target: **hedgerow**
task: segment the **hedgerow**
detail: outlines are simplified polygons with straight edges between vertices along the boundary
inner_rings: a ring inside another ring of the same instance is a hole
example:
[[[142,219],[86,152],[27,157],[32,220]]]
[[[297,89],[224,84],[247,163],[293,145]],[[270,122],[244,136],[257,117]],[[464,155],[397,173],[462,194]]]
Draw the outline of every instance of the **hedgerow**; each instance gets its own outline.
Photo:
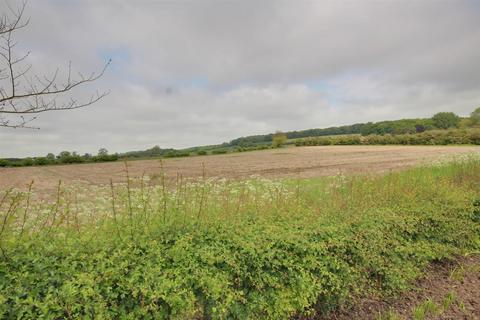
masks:
[[[378,135],[366,135],[368,136],[352,135],[308,138],[296,140],[295,143],[298,146],[338,145],[434,145],[469,144],[480,145],[480,129],[450,129],[448,130],[433,130],[420,133],[404,134],[390,135],[392,134]]]
[[[152,185],[147,178],[109,186],[78,188],[59,188],[51,198],[35,194],[33,185],[29,191],[8,190],[0,193],[0,318],[49,319],[77,318],[124,319],[283,319],[302,314],[311,315],[317,312],[326,312],[349,302],[351,297],[373,293],[389,295],[407,289],[428,263],[480,249],[480,223],[478,216],[480,193],[480,159],[470,159],[391,173],[384,176],[338,176],[318,179],[273,181],[256,178],[246,181],[208,180],[195,181],[177,180],[169,186],[164,178],[159,185]]]

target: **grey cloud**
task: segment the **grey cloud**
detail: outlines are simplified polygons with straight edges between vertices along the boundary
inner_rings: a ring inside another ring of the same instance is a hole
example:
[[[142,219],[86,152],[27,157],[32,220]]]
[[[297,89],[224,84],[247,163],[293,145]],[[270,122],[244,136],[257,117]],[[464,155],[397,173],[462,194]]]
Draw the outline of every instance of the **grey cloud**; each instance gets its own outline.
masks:
[[[82,98],[95,90],[111,89],[111,94],[100,103],[87,109],[64,113],[44,114],[37,121],[41,131],[0,130],[0,157],[34,155],[63,149],[94,152],[101,146],[116,151],[146,148],[156,144],[166,147],[181,147],[200,144],[218,143],[243,135],[265,133],[279,129],[288,130],[408,117],[429,116],[438,111],[449,110],[465,115],[480,103],[480,66],[477,61],[480,54],[480,7],[475,0],[369,1],[226,1],[221,0],[177,1],[132,1],[122,0],[100,1],[37,0],[29,2],[27,13],[31,18],[30,26],[17,35],[22,50],[32,50],[31,61],[39,73],[48,72],[71,61],[78,70],[90,71],[100,69],[107,55],[112,55],[113,64],[108,73],[95,86],[74,93]]]

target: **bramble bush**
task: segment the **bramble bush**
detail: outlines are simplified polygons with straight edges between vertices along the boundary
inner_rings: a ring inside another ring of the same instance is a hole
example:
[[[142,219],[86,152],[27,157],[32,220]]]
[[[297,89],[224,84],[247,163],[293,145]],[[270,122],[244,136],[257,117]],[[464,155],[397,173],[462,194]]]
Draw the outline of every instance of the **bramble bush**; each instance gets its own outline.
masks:
[[[408,288],[413,279],[419,276],[429,262],[480,249],[480,222],[478,218],[480,179],[480,159],[472,157],[380,176],[338,176],[315,179],[273,181],[255,178],[245,181],[214,179],[163,181],[156,186],[146,177],[122,184],[69,188],[60,187],[52,197],[35,194],[35,183],[29,191],[5,190],[0,195],[0,318],[55,319],[71,318],[132,319],[284,319],[301,314],[323,313],[349,302],[349,297],[372,293],[391,294]]]

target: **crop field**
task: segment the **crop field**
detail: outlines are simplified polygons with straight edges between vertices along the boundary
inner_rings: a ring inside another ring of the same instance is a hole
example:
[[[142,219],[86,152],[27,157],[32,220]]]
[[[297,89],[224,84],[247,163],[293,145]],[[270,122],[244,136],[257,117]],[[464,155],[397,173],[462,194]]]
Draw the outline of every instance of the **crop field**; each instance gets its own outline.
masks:
[[[0,196],[0,318],[89,319],[310,319],[326,316],[350,305],[358,298],[391,297],[412,288],[414,281],[423,275],[430,264],[440,261],[453,261],[460,256],[476,256],[480,249],[480,159],[474,148],[440,147],[314,147],[165,161],[162,170],[158,169],[159,161],[135,161],[126,168],[120,163],[6,169],[1,171],[4,186],[13,183],[4,177],[11,171],[24,170],[24,181],[13,181],[16,185],[35,178],[35,183],[22,190],[3,187]],[[466,316],[478,316],[467,303],[476,299],[470,296],[463,304]],[[185,176],[175,178],[174,173],[190,167]],[[437,159],[444,154],[461,154],[452,159]],[[44,197],[44,186],[51,188],[50,197]],[[78,178],[89,183],[67,183]],[[243,179],[230,179],[253,175],[264,175]],[[298,179],[296,174],[308,178]]]
[[[176,181],[180,176],[184,178],[197,178],[201,176],[227,178],[247,178],[253,176],[259,176],[267,178],[308,178],[335,175],[340,173],[349,174],[380,172],[401,169],[438,159],[444,156],[469,153],[480,150],[480,147],[470,146],[317,146],[313,147],[288,148],[220,155],[170,159],[158,160],[144,160],[128,161],[130,177],[149,176],[153,182],[159,183],[163,172],[169,182]],[[34,179],[37,191],[54,192],[60,179],[66,185],[93,185],[109,184],[111,178],[115,182],[124,182],[126,178],[125,165],[122,161],[112,163],[82,164],[13,168],[0,168],[0,188],[7,188],[11,187],[24,188]]]
[[[406,1],[268,1],[210,0],[178,1],[126,0],[106,1],[0,0],[0,320],[137,320],[480,320],[480,101],[478,61],[480,54],[480,0]]]

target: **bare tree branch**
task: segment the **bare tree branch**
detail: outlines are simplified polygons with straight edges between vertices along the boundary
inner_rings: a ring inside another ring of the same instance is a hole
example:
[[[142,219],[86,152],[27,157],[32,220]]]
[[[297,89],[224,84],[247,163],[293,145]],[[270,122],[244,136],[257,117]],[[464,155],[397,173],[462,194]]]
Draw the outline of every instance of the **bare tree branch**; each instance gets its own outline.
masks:
[[[111,62],[110,59],[98,73],[92,73],[86,77],[80,72],[76,78],[72,78],[72,67],[70,62],[65,75],[66,80],[62,82],[58,79],[60,72],[58,68],[51,76],[31,74],[32,66],[26,62],[30,54],[17,55],[14,50],[17,43],[13,41],[14,32],[27,26],[30,21],[23,18],[27,2],[23,2],[21,6],[16,10],[7,5],[10,11],[10,15],[6,14],[0,17],[0,127],[38,129],[30,125],[36,118],[35,114],[47,112],[77,109],[92,105],[106,96],[110,92],[96,92],[89,99],[82,101],[67,96],[72,90],[95,81],[102,77]]]
[[[16,10],[10,7],[9,3],[7,1],[6,3],[13,17],[9,18],[10,17],[6,14],[0,17],[0,35],[9,33],[27,26],[29,22],[29,18],[28,20],[22,22],[23,16],[27,3],[27,1],[23,1],[21,6]]]

